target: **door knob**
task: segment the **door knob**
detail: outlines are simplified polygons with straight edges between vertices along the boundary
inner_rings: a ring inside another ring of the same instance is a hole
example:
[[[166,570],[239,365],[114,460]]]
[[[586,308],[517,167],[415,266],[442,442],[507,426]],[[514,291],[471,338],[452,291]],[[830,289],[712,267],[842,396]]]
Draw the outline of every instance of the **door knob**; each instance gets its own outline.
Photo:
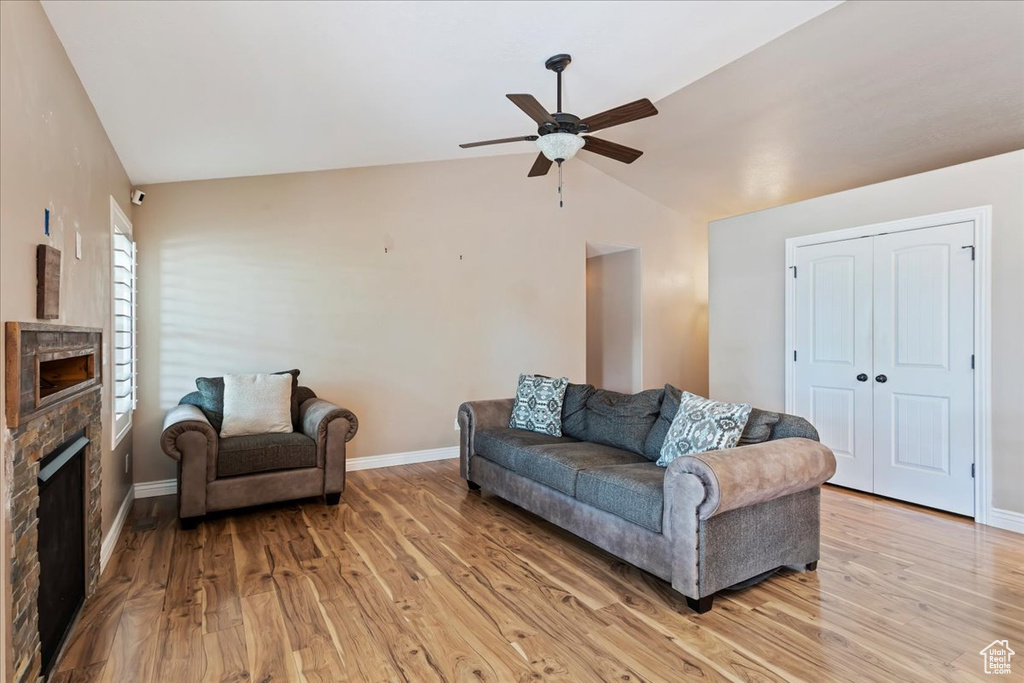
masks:
[[[880,383],[884,383],[887,382],[887,376],[883,374],[880,374],[875,377],[875,381]]]
[[[860,382],[866,382],[869,378],[867,374],[862,373],[857,375],[856,379]]]

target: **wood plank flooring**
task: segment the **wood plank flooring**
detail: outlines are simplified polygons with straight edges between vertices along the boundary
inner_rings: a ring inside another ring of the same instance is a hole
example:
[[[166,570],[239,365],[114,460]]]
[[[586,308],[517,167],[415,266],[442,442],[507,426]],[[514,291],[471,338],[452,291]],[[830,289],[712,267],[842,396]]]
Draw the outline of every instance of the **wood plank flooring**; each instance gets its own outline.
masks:
[[[816,573],[784,572],[752,588],[719,596],[712,612],[697,616],[668,585],[494,496],[468,493],[453,461],[353,472],[339,507],[308,501],[215,516],[190,532],[176,528],[173,496],[137,501],[96,594],[86,604],[53,681],[167,681],[171,683],[245,681],[676,681],[695,677],[711,681],[987,681],[978,652],[996,638],[1024,653],[1024,537],[963,519],[829,487],[823,491],[822,557]],[[156,528],[136,530],[136,521],[156,516]],[[1024,679],[1023,653],[1011,678]]]

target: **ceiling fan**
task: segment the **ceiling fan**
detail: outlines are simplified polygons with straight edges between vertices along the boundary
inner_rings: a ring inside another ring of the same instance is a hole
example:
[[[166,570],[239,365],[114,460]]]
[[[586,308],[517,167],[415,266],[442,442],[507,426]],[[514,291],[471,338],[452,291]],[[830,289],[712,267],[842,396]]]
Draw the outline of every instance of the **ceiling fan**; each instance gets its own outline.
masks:
[[[460,148],[466,148],[525,141],[534,141],[540,152],[529,172],[528,177],[542,176],[547,174],[553,162],[559,165],[559,191],[561,207],[561,164],[574,157],[580,149],[607,157],[628,164],[633,162],[642,155],[642,151],[589,135],[582,135],[655,115],[659,113],[650,100],[645,98],[584,118],[562,111],[562,73],[572,61],[569,54],[558,54],[547,59],[544,66],[557,74],[557,112],[549,113],[534,96],[527,94],[508,94],[507,98],[520,108],[538,124],[537,134],[460,144]]]

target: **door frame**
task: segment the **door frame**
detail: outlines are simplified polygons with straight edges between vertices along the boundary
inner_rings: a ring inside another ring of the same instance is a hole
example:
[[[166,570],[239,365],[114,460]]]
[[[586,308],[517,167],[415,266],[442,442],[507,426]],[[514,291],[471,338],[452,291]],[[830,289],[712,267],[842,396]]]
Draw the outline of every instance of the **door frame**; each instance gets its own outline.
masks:
[[[794,350],[796,337],[795,301],[796,291],[793,272],[798,247],[857,239],[971,221],[974,225],[975,266],[974,271],[974,451],[975,473],[974,520],[987,525],[992,514],[991,493],[991,254],[990,250],[992,207],[988,205],[795,237],[786,239],[785,297],[785,403],[787,413],[795,410],[796,399]]]

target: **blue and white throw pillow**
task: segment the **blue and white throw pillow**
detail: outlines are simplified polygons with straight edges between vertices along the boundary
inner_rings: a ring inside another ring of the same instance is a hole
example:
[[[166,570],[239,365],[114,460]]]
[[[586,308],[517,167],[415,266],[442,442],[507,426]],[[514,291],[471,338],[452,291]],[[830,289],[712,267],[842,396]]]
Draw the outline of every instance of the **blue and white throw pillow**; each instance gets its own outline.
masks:
[[[739,441],[751,411],[751,405],[725,403],[682,392],[679,408],[670,426],[656,464],[665,468],[675,459],[682,456],[735,447]]]
[[[554,378],[525,374],[521,373],[509,423],[510,428],[524,429],[556,436],[562,436],[561,423],[563,402],[568,382],[567,378]]]

